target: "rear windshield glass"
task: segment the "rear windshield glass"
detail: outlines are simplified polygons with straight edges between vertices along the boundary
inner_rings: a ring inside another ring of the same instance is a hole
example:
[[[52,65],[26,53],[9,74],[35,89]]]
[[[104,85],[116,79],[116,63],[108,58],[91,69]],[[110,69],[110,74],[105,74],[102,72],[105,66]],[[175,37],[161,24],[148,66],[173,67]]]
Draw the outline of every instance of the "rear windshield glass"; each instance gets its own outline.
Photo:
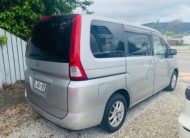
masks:
[[[71,37],[72,23],[72,19],[70,18],[57,17],[53,17],[47,20],[41,21],[39,21],[34,27],[32,37],[28,45],[26,56],[33,59],[48,61],[63,62],[69,62],[69,53]]]

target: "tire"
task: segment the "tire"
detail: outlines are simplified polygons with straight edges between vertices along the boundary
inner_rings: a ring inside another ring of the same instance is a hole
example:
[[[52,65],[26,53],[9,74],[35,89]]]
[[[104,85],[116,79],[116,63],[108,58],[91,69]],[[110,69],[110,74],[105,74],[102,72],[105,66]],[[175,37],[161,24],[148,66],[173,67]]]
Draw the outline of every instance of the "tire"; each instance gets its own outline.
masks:
[[[127,109],[127,103],[125,97],[120,94],[116,94],[112,96],[108,101],[106,105],[106,106],[102,122],[100,126],[103,130],[108,132],[111,133],[112,133],[118,130],[123,124],[125,120]],[[120,106],[120,110],[119,108]]]
[[[168,87],[165,89],[169,91],[174,91],[176,87],[178,78],[178,74],[175,70],[172,74],[170,81],[170,83]]]

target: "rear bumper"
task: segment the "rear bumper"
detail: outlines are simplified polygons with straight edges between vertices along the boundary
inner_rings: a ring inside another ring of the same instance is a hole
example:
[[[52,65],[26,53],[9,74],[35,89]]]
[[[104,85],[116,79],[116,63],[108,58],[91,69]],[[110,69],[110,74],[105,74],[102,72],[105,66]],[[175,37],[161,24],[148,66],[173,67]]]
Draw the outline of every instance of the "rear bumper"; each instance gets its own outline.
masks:
[[[98,85],[97,80],[91,80],[89,81],[71,81],[68,87],[67,98],[68,103],[68,107],[66,115],[62,118],[57,117],[52,114],[48,112],[39,106],[37,102],[36,104],[34,99],[33,101],[26,93],[26,98],[27,100],[34,108],[36,110],[43,116],[54,123],[64,128],[71,130],[78,130],[91,127],[96,126],[100,124],[102,120],[104,112],[105,104],[107,100],[108,99],[99,97],[98,90]]]
[[[178,127],[179,137],[182,138],[190,138],[190,118],[187,118],[185,115],[181,114],[178,119]]]
[[[34,104],[26,98],[28,102],[32,105],[32,107],[44,117],[55,124],[67,129],[72,130],[80,130],[82,129],[91,127],[99,125],[101,123],[101,119],[97,120],[96,121],[97,115],[95,112],[96,112],[101,110],[105,108],[101,106],[100,106],[90,111],[76,113],[68,112],[65,118],[61,119],[58,118],[54,116],[49,114]]]
[[[66,115],[62,118],[59,118],[48,112],[39,106],[38,105],[35,101],[30,99],[31,98],[27,96],[27,92],[26,94],[26,98],[31,105],[43,116],[49,120],[62,127],[67,129],[74,130],[78,130],[95,126],[99,125],[101,123],[103,116],[105,107],[108,100],[112,93],[119,89],[123,88],[125,84],[125,75],[117,75],[115,76],[107,77],[99,79],[94,79],[86,81],[71,81],[68,86],[67,91],[67,111]]]
[[[190,105],[190,101],[186,99],[185,101],[185,105],[183,110],[178,119],[178,123],[179,127],[178,126],[179,130],[179,137],[182,138],[190,138],[190,109],[189,111]]]

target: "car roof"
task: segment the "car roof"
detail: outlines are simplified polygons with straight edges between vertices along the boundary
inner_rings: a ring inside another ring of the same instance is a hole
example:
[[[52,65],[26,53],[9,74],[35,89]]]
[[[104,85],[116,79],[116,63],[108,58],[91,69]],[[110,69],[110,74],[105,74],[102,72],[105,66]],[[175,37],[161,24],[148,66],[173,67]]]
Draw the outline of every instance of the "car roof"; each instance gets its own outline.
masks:
[[[118,20],[105,17],[96,16],[92,15],[82,15],[83,17],[88,18],[92,20],[98,20],[110,22],[122,24],[128,27],[136,28],[140,30],[143,30],[151,32],[156,34],[160,36],[161,35],[162,35],[159,31],[152,28],[140,25],[137,25],[129,23],[125,21]]]

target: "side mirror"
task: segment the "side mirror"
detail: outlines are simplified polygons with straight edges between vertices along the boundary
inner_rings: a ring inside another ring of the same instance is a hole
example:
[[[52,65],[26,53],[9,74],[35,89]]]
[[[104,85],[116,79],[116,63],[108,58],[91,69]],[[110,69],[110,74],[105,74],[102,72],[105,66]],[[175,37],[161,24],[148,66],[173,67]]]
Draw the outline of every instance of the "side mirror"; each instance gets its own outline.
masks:
[[[168,51],[168,55],[172,55],[171,56],[173,55],[177,55],[177,50],[175,49],[169,49]]]

